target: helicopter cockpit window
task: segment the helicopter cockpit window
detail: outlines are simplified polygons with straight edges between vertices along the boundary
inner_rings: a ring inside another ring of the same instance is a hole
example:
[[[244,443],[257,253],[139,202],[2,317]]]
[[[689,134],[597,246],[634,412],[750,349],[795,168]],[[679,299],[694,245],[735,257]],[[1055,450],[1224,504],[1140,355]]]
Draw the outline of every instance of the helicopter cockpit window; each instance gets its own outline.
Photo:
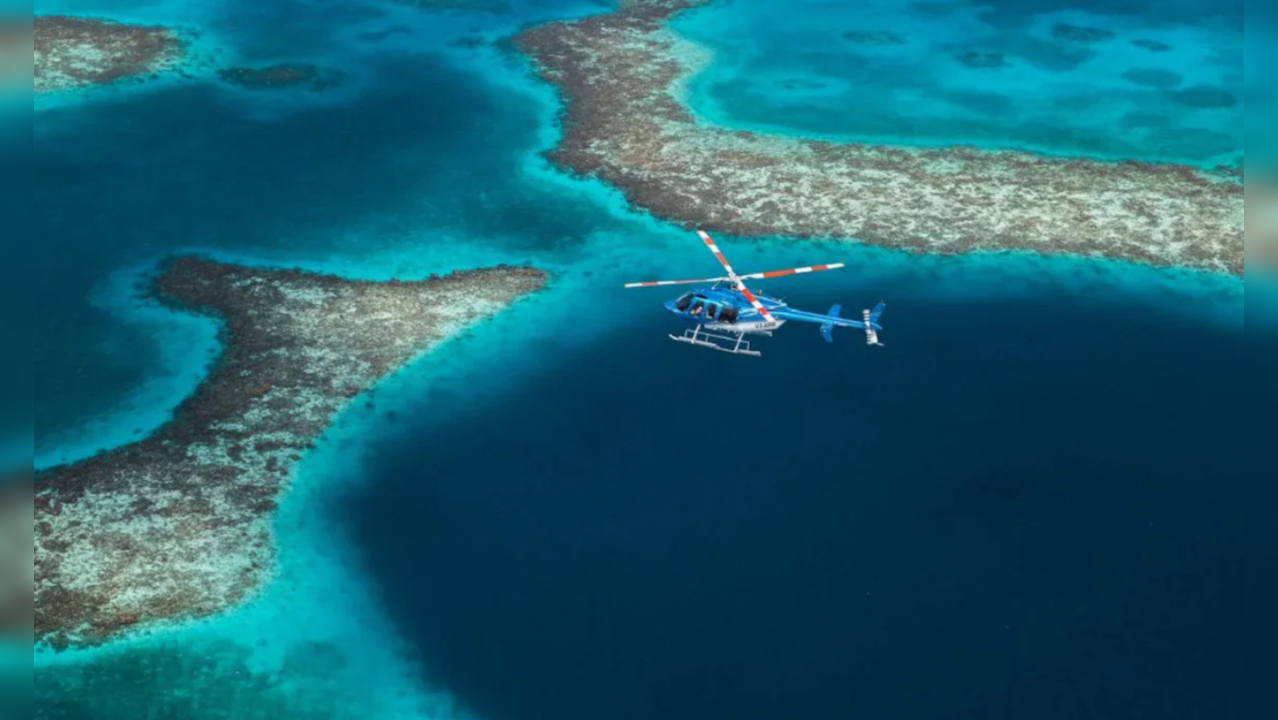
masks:
[[[684,311],[688,310],[694,296],[690,293],[679,298],[676,302],[675,306],[680,311]]]
[[[693,303],[689,311],[692,315],[697,316],[702,315],[705,309],[704,302],[699,299],[694,303]]]

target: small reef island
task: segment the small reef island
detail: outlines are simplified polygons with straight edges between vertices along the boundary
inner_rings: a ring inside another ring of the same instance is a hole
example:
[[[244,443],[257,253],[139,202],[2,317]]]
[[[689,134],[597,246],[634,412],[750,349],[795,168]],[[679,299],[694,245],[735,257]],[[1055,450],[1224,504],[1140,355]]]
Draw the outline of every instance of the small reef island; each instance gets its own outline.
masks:
[[[177,68],[186,57],[186,42],[170,28],[132,25],[99,19],[64,16],[38,16],[34,17],[34,89],[37,94],[62,91],[98,85],[105,85],[128,79],[146,79]]]
[[[272,65],[256,68],[243,67],[225,68],[218,71],[218,78],[228,84],[251,90],[280,90],[301,87],[317,93],[341,85],[344,79],[341,72],[307,63],[279,63]]]
[[[545,286],[547,274],[533,268],[501,266],[415,281],[359,281],[293,270],[250,268],[184,256],[171,262],[154,281],[153,294],[170,305],[213,315],[223,321],[224,350],[210,376],[175,411],[172,420],[146,439],[88,459],[37,473],[34,503],[34,630],[36,639],[55,648],[100,643],[128,629],[160,621],[207,616],[246,600],[272,576],[276,564],[272,522],[280,495],[289,488],[298,462],[343,407],[364,390],[444,340]]]
[[[557,167],[580,175],[597,177],[623,191],[630,202],[664,220],[736,235],[849,238],[872,244],[932,253],[955,253],[982,250],[1018,250],[1110,258],[1242,275],[1244,266],[1244,197],[1241,176],[1182,165],[1050,157],[1022,151],[991,151],[962,147],[924,149],[794,138],[718,128],[696,118],[682,100],[689,79],[707,61],[705,53],[667,27],[679,13],[708,4],[714,0],[621,0],[615,12],[532,27],[516,37],[516,46],[532,59],[542,77],[557,87],[566,102],[562,139],[548,156]],[[1093,37],[1067,27],[1057,31],[1081,42]]]

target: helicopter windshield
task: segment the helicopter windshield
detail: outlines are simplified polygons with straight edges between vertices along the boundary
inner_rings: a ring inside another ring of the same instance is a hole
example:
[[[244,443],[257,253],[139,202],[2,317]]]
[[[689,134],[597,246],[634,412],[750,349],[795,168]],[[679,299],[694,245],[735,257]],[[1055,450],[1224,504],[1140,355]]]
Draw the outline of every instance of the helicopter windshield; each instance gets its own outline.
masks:
[[[676,300],[675,307],[680,311],[686,311],[691,303],[693,298],[693,293],[689,293]]]

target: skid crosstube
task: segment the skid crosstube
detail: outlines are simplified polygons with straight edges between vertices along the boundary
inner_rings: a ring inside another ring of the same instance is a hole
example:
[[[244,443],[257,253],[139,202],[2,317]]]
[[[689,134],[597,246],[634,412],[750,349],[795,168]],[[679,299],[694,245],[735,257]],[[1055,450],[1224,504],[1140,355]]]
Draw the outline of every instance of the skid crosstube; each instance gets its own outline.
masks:
[[[713,333],[703,330],[700,325],[694,329],[686,330],[682,336],[668,335],[672,340],[729,353],[757,357],[761,356],[760,352],[751,349],[749,341],[744,340],[744,334],[729,335]]]

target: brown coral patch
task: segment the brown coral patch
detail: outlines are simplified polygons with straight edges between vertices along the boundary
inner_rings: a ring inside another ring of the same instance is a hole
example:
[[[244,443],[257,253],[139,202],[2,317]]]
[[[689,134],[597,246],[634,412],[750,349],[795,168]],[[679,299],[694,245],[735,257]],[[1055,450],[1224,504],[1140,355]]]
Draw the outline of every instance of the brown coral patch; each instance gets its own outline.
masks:
[[[306,63],[281,63],[259,68],[225,68],[218,71],[219,77],[223,82],[248,89],[261,90],[280,90],[299,87],[304,87],[312,91],[318,92],[340,85],[344,79],[341,72]]]
[[[37,16],[34,20],[34,78],[36,92],[46,92],[86,86],[110,84],[127,78],[138,78],[163,71],[180,61],[186,46],[174,31],[163,27],[132,25],[97,19],[65,16]]]
[[[555,165],[575,174],[596,177],[619,188],[632,204],[676,224],[741,235],[841,238],[915,251],[943,253],[1009,249],[1121,259],[1166,266],[1180,266],[1241,275],[1243,268],[1243,187],[1237,180],[1189,166],[1049,157],[1023,152],[991,152],[968,148],[923,149],[804,140],[729,130],[700,123],[678,102],[685,82],[696,70],[700,51],[666,27],[674,16],[711,0],[624,0],[616,12],[538,26],[520,33],[514,44],[533,60],[539,74],[558,89],[565,101],[562,140],[546,155]],[[975,56],[961,60],[984,67],[1002,60]],[[1084,29],[1070,34],[1094,41],[1098,37]]]
[[[545,274],[531,268],[497,267],[411,282],[356,281],[293,270],[252,269],[184,256],[167,266],[154,283],[154,294],[166,303],[215,315],[223,321],[226,348],[211,375],[176,410],[172,420],[147,439],[79,462],[39,473],[35,504],[35,636],[55,646],[99,641],[140,624],[214,614],[248,598],[275,570],[271,519],[303,453],[353,397],[447,337],[543,286]]]

